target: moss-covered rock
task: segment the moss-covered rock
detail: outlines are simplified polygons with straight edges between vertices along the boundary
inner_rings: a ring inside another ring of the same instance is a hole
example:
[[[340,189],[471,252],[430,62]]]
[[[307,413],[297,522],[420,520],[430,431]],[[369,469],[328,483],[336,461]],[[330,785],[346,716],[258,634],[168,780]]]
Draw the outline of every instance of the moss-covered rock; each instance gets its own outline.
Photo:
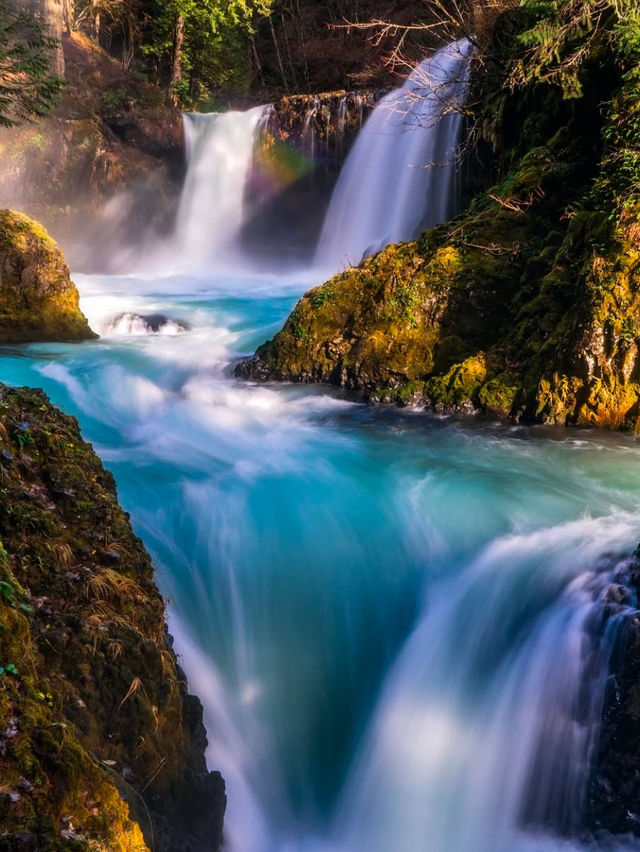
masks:
[[[72,281],[62,252],[40,224],[19,213],[0,209],[0,342],[40,341],[77,341],[96,337],[80,310],[78,292]]]
[[[136,850],[218,850],[225,802],[224,783],[218,774],[207,772],[204,756],[206,741],[199,701],[187,694],[184,675],[178,666],[166,628],[163,601],[155,585],[151,561],[118,503],[114,482],[89,445],[81,439],[77,421],[54,408],[41,391],[0,387],[0,733],[0,849],[99,849],[132,852]]]

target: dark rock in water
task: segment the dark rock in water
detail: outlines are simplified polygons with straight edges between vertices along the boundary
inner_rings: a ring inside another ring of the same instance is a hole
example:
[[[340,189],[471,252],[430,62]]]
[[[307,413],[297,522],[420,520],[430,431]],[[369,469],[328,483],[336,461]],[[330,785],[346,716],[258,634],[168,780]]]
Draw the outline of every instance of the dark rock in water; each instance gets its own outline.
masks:
[[[181,331],[189,330],[190,326],[184,322],[171,319],[161,314],[155,314],[141,317],[151,332],[158,332],[169,326],[175,326]]]
[[[190,325],[183,321],[174,320],[162,314],[142,315],[131,312],[125,312],[114,317],[108,325],[107,331],[113,333],[129,334],[162,333],[176,334],[190,330]]]
[[[178,666],[164,617],[164,603],[154,581],[152,562],[118,503],[114,481],[91,448],[81,437],[77,421],[52,406],[42,391],[0,387],[0,450],[16,460],[4,466],[0,499],[0,744],[0,777],[4,794],[0,799],[0,851],[21,849],[62,850],[77,842],[70,833],[98,852],[189,852],[216,852],[220,846],[226,797],[220,774],[208,772],[205,761],[206,736],[199,699],[187,694],[185,675]]]
[[[590,827],[595,830],[605,830],[615,834],[633,833],[640,836],[640,614],[626,618],[621,630],[614,658],[604,713],[598,754],[590,788],[588,816]],[[635,553],[629,568],[629,584],[636,598],[640,590],[640,547]]]
[[[279,377],[274,375],[272,370],[268,364],[256,353],[253,357],[239,362],[234,369],[234,375],[238,378],[245,380],[251,380],[259,382],[265,382]]]
[[[2,209],[0,213],[0,342],[45,341],[72,341],[96,338],[79,308],[79,295],[72,281],[62,252],[39,224],[20,213]]]

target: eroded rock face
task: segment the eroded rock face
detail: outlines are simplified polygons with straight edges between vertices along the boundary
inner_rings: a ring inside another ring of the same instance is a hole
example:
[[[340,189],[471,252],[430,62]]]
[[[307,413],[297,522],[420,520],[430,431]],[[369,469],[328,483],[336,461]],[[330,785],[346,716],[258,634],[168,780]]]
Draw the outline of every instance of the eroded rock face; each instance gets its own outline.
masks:
[[[19,209],[42,222],[63,248],[75,269],[107,271],[127,264],[118,254],[137,250],[144,237],[166,235],[172,228],[184,171],[181,113],[164,102],[161,90],[142,82],[80,32],[61,37],[66,63],[65,85],[53,114],[13,128],[0,128],[0,206]]]
[[[185,676],[178,666],[165,623],[163,601],[154,581],[152,563],[119,504],[113,479],[80,434],[77,421],[54,408],[42,391],[0,387],[0,810],[0,850],[45,849],[97,849],[112,852],[188,852],[214,852],[220,847],[225,803],[224,783],[218,773],[208,773],[205,761],[206,738],[200,702],[187,694]]]
[[[63,253],[40,225],[22,214],[7,210],[0,210],[0,342],[43,341],[78,341],[96,337],[79,308],[78,292],[70,277]]]

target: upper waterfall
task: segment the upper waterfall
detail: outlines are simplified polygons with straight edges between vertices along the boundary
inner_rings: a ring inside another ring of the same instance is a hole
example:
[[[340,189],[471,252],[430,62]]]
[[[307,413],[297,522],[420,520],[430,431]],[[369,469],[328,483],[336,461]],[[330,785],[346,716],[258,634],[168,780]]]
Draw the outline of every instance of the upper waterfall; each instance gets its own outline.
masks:
[[[455,154],[462,125],[461,105],[466,95],[470,57],[470,43],[465,38],[443,48],[419,65],[400,88],[383,98],[366,123],[345,163],[331,200],[316,253],[317,266],[334,269],[357,263],[364,257],[391,243],[414,238],[419,231],[444,221],[452,211],[453,186],[456,171]]]
[[[271,106],[261,106],[249,110],[206,114],[189,113],[184,115],[184,127],[188,167],[179,207],[175,236],[175,249],[188,266],[200,266],[215,258],[217,253],[228,251],[242,223],[246,179],[252,165],[255,136],[263,118],[268,114]]]

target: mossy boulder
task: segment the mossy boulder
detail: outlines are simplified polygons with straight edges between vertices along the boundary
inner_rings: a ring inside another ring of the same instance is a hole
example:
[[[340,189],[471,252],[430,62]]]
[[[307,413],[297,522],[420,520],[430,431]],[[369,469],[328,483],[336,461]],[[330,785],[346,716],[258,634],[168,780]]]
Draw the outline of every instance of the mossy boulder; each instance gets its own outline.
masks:
[[[0,387],[0,777],[0,849],[102,849],[118,852],[216,850],[220,847],[225,804],[224,781],[205,766],[206,738],[199,701],[187,693],[184,674],[178,666],[165,622],[163,601],[155,585],[151,561],[118,502],[113,479],[81,436],[77,421],[54,408],[41,391]]]
[[[0,342],[47,341],[78,341],[96,337],[89,327],[86,319],[80,310],[78,292],[70,277],[63,253],[40,225],[23,214],[7,210],[0,210]]]

